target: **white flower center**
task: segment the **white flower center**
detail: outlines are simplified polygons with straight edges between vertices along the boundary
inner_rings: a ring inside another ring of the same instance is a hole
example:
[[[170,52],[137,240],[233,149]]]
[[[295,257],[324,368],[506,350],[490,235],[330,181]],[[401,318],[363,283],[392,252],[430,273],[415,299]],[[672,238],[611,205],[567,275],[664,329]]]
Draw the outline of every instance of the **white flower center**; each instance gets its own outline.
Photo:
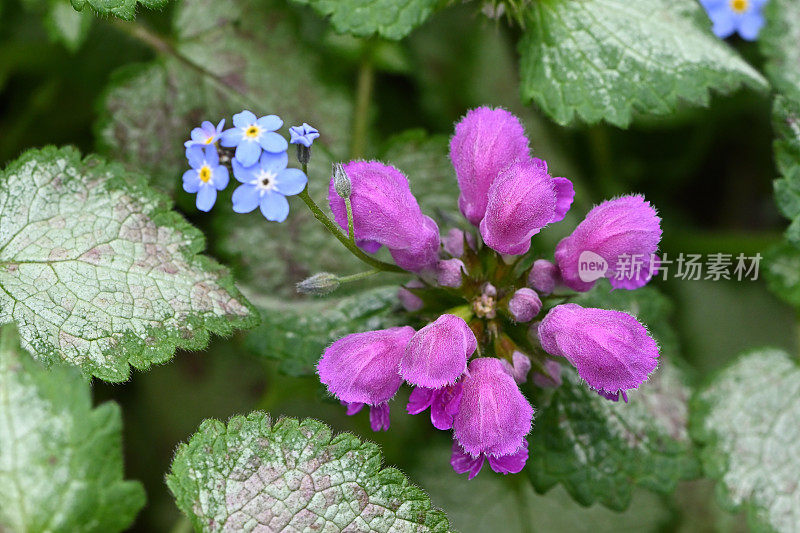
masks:
[[[269,171],[260,170],[255,176],[254,183],[260,191],[265,192],[274,188],[276,181],[277,174]]]

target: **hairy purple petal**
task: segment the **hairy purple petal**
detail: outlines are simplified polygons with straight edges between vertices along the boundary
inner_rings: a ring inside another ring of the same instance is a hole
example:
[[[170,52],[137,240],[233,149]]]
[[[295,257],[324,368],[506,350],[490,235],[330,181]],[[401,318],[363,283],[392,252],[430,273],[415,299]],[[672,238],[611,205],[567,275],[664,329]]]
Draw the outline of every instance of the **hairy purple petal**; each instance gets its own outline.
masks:
[[[423,215],[415,198],[411,192],[407,178],[397,168],[374,161],[352,161],[342,167],[351,182],[352,191],[350,198],[352,204],[355,236],[360,247],[372,254],[382,245],[388,248],[398,265],[407,270],[415,272],[434,267],[437,260],[440,242],[438,227],[430,217]],[[332,177],[329,188],[329,203],[336,222],[344,229],[348,228],[345,202],[336,192]]]
[[[508,302],[509,311],[516,322],[525,323],[534,319],[541,309],[542,303],[537,293],[533,290],[529,288],[521,288],[516,291]]]
[[[529,357],[523,353],[515,350],[512,355],[512,363],[510,363],[504,359],[500,361],[506,371],[511,375],[518,384],[524,383],[527,381],[527,377],[532,365]]]
[[[407,413],[414,415],[418,414],[430,407],[431,411],[430,417],[433,426],[441,430],[447,430],[452,428],[455,415],[458,411],[462,395],[462,385],[460,381],[453,385],[447,385],[438,389],[415,387],[410,396],[407,406]]]
[[[611,391],[635,389],[657,368],[659,352],[657,345],[646,329],[635,317],[620,311],[580,307],[576,304],[564,304],[553,307],[538,327],[539,339],[544,350],[553,355],[565,357],[578,371],[579,376],[591,387],[598,390]]]
[[[452,447],[451,465],[457,474],[469,473],[468,480],[473,479],[480,471],[485,461],[485,456],[481,454],[475,457],[466,452],[455,440]]]
[[[518,119],[508,111],[483,107],[471,110],[456,126],[455,133],[450,143],[450,157],[455,169],[460,189],[459,208],[466,218],[474,225],[479,225],[484,216],[487,207],[489,187],[501,171],[516,161],[528,159],[530,153],[528,140]]]
[[[399,372],[403,379],[414,385],[431,388],[438,388],[454,383],[466,370],[467,360],[477,348],[477,340],[473,332],[462,318],[449,314],[443,314],[435,321],[420,329],[407,344],[404,357],[400,360]]]
[[[522,394],[513,378],[506,372],[498,359],[492,358],[477,358],[470,363],[468,373],[463,379],[463,393],[459,410],[454,421],[454,435],[465,451],[473,455],[484,453],[494,455],[507,455],[515,452],[522,446],[524,438],[530,431],[534,412],[530,404]]]
[[[517,451],[512,454],[501,456],[488,455],[488,460],[489,464],[493,471],[501,474],[518,473],[524,468],[528,458],[528,445],[527,440],[523,439],[523,444]]]
[[[387,401],[393,397],[403,381],[397,370],[398,365],[405,352],[406,346],[414,334],[414,328],[406,326],[348,335],[336,341],[326,349],[317,366],[320,381],[327,386],[329,392],[341,400],[350,403],[356,402],[371,405],[378,405]]]
[[[390,427],[390,408],[387,402],[379,405],[370,407],[370,423],[372,431],[376,432],[382,430],[387,432]]]
[[[360,412],[364,408],[364,403],[355,402],[349,403],[351,402],[340,401],[340,403],[346,407],[346,416],[352,416]]]
[[[415,387],[410,394],[406,409],[409,414],[416,415],[421,413],[431,406],[432,402],[433,402],[436,389],[432,389],[423,387]]]
[[[588,278],[585,270],[580,270],[580,263],[598,256],[608,264],[605,274],[615,288],[636,288],[646,284],[650,277],[649,265],[658,247],[662,232],[656,210],[640,195],[621,197],[604,202],[592,209],[571,235],[562,240],[556,248],[555,256],[564,284],[575,290],[584,291],[591,289],[596,279]],[[635,260],[642,264],[641,272],[626,272],[625,258],[630,266]]]
[[[530,159],[512,164],[497,177],[489,188],[486,214],[480,224],[481,235],[488,246],[503,254],[519,255],[528,252],[531,238],[556,217],[557,196],[554,181],[547,173],[546,163],[537,159]]]

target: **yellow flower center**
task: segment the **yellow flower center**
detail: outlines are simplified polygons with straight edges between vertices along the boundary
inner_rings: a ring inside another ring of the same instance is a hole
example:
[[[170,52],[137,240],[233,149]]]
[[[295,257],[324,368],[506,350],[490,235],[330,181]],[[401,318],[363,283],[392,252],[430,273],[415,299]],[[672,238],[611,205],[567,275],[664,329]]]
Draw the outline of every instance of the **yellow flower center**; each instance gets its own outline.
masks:
[[[206,139],[205,144],[207,145],[211,144],[213,140],[213,136],[211,136]]]
[[[733,11],[739,14],[744,12],[748,9],[749,5],[749,0],[730,0],[730,6]]]
[[[212,172],[209,166],[205,165],[200,169],[199,173],[199,177],[202,182],[207,183],[211,178]]]
[[[257,138],[260,133],[260,128],[254,125],[251,125],[246,129],[245,134],[247,137],[252,138]]]

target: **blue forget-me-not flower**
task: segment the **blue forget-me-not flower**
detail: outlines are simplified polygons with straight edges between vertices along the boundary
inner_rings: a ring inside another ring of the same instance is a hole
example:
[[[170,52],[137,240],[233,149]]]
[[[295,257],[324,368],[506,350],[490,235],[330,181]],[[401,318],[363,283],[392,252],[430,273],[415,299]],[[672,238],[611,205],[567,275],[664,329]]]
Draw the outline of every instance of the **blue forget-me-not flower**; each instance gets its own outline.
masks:
[[[195,145],[186,149],[186,156],[192,168],[183,174],[183,189],[189,193],[197,193],[196,205],[199,210],[207,212],[213,207],[217,197],[217,192],[226,188],[229,181],[229,173],[227,168],[219,164],[219,157],[215,145],[210,145],[204,148]]]
[[[320,136],[319,131],[315,128],[304,122],[301,126],[295,126],[288,128],[291,136],[290,143],[293,144],[299,144],[305,146],[306,148],[310,148],[314,140]]]
[[[267,152],[274,153],[285,152],[288,148],[287,140],[274,131],[282,127],[283,121],[276,115],[269,115],[258,118],[251,112],[246,110],[233,116],[234,127],[223,132],[220,142],[223,147],[236,147],[235,157],[243,166],[248,167],[254,165],[259,159],[262,149]]]
[[[239,160],[233,159],[232,166],[235,178],[242,183],[233,193],[233,210],[238,213],[248,213],[259,207],[265,218],[271,221],[282,222],[288,217],[289,207],[286,196],[295,195],[303,191],[307,183],[307,178],[303,171],[293,168],[287,168],[288,158],[286,151],[279,153],[264,151],[256,165],[244,166]]]
[[[713,23],[713,31],[719,38],[726,38],[737,32],[745,40],[755,40],[764,24],[762,9],[768,0],[701,0],[701,3],[706,10]]]
[[[206,121],[202,122],[201,127],[195,128],[191,131],[191,140],[184,142],[186,148],[193,146],[204,146],[214,144],[220,137],[225,123],[225,119],[222,119],[215,128],[212,122]]]

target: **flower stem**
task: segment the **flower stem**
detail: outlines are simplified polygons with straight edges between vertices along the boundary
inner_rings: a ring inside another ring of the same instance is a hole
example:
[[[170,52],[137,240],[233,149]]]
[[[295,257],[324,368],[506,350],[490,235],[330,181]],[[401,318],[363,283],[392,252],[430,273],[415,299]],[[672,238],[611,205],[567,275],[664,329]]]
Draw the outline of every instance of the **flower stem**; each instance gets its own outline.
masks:
[[[369,110],[372,90],[374,83],[374,69],[372,63],[371,52],[371,48],[367,42],[365,46],[364,56],[359,67],[352,133],[351,152],[350,151],[351,159],[358,159],[364,157],[369,117]]]
[[[347,283],[361,280],[382,272],[380,271],[382,270],[374,269],[372,270],[366,271],[350,275],[336,278],[339,283]]]
[[[317,220],[325,226],[327,230],[335,236],[352,254],[363,262],[378,270],[388,272],[405,272],[404,270],[395,265],[381,261],[369,256],[364,252],[340,230],[337,224],[330,219],[311,198],[306,187],[298,196],[308,207]]]
[[[354,227],[352,207],[351,201],[349,197],[344,199],[346,208],[348,225],[348,236],[351,242],[355,244]]]

